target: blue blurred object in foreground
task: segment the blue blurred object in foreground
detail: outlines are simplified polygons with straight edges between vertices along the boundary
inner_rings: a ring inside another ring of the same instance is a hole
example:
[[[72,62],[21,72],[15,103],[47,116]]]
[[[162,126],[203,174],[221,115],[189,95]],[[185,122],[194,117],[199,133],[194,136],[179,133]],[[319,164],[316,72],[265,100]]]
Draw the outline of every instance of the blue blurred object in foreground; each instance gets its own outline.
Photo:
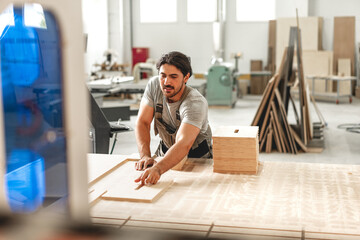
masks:
[[[10,156],[8,160],[8,170],[6,175],[8,203],[13,212],[32,212],[39,208],[42,204],[44,199],[45,193],[44,159],[39,155],[27,150],[22,150],[18,151],[14,151]]]

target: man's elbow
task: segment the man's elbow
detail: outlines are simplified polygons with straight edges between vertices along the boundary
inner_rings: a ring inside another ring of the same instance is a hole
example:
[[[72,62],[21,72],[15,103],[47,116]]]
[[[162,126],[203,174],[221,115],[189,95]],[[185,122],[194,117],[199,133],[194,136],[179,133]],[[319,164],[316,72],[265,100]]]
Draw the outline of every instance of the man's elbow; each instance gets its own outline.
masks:
[[[185,149],[187,153],[190,151],[194,142],[195,141],[180,141],[180,145],[184,148],[182,149]]]
[[[140,119],[138,119],[135,124],[135,130],[137,131],[145,129],[150,129],[150,124],[152,123],[149,123]]]

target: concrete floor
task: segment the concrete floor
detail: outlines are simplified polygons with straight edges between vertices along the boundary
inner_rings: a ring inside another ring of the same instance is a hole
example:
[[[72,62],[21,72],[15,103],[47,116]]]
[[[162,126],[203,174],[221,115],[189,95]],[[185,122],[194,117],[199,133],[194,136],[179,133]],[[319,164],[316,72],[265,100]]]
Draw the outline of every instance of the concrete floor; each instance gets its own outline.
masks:
[[[344,129],[337,128],[339,125],[352,123],[356,124],[360,124],[360,99],[354,98],[352,103],[350,104],[347,98],[342,98],[339,104],[335,104],[335,100],[319,101],[318,99],[317,104],[327,124],[324,132],[325,150],[321,153],[300,153],[296,155],[273,152],[274,153],[260,153],[259,160],[264,161],[304,162],[313,163],[346,164],[351,164],[360,165],[360,134],[349,132]],[[238,100],[234,108],[230,109],[222,108],[209,108],[209,121],[213,131],[218,127],[223,125],[242,126],[249,126],[253,119],[261,99],[261,95],[246,95]],[[129,154],[137,153],[137,149],[134,130],[130,132],[118,134],[117,138],[117,142],[113,153],[126,155]],[[151,147],[152,153],[155,151],[159,142],[159,138],[154,136],[153,129],[151,133],[152,138]],[[310,104],[310,111],[312,122],[320,122],[312,104]],[[135,127],[136,116],[132,116],[130,120],[122,122],[132,127]],[[294,116],[290,106],[288,117],[290,124],[295,123]],[[111,140],[110,146],[113,144]]]

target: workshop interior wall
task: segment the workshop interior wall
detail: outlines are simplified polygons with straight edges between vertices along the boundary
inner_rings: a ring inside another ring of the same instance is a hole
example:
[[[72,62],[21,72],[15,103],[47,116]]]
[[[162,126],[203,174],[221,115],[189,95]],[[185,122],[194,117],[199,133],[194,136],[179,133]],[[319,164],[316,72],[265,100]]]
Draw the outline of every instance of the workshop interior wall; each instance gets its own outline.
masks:
[[[162,53],[172,50],[182,51],[192,57],[193,70],[197,73],[205,73],[211,65],[211,58],[214,54],[212,31],[212,23],[187,23],[186,16],[186,1],[178,0],[178,21],[174,23],[140,23],[139,16],[140,12],[139,8],[140,0],[132,0],[132,34],[130,27],[129,0],[112,0],[105,1],[83,0],[84,11],[84,25],[88,32],[95,34],[96,39],[89,39],[88,52],[85,57],[87,70],[89,70],[92,63],[101,57],[103,52],[109,47],[108,42],[122,44],[123,48],[114,46],[120,53],[123,63],[131,63],[131,38],[134,47],[148,47],[150,57],[157,59]],[[226,4],[225,49],[225,61],[234,62],[230,57],[232,53],[242,52],[243,56],[239,61],[239,72],[246,73],[250,71],[250,59],[262,60],[265,67],[267,63],[268,22],[236,22],[236,0],[227,0]],[[276,17],[295,17],[297,7],[300,17],[311,16],[320,16],[324,18],[323,33],[323,50],[333,50],[333,28],[334,16],[356,16],[360,9],[360,2],[356,0],[343,1],[339,0],[329,1],[323,0],[299,1],[276,0],[277,4],[276,11]],[[107,3],[118,1],[123,8],[112,8],[109,20],[117,18],[113,15],[119,14],[119,22],[125,25],[112,24],[108,25]],[[113,35],[114,31],[119,33],[118,27],[124,27],[122,34]],[[356,24],[356,33],[358,33],[360,24]],[[94,9],[98,10],[96,14],[90,14]],[[360,41],[358,34],[356,34],[356,42]]]

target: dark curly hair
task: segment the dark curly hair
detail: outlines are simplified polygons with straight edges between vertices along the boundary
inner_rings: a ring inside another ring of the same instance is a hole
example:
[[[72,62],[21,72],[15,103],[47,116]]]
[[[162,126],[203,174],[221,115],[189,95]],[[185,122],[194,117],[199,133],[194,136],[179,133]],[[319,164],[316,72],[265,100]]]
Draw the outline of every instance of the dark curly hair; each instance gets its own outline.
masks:
[[[185,77],[189,72],[190,74],[189,78],[192,74],[191,62],[190,57],[188,57],[184,54],[180,52],[174,51],[167,53],[162,55],[162,56],[158,61],[156,64],[156,67],[158,71],[162,65],[167,64],[172,65],[179,69]]]

